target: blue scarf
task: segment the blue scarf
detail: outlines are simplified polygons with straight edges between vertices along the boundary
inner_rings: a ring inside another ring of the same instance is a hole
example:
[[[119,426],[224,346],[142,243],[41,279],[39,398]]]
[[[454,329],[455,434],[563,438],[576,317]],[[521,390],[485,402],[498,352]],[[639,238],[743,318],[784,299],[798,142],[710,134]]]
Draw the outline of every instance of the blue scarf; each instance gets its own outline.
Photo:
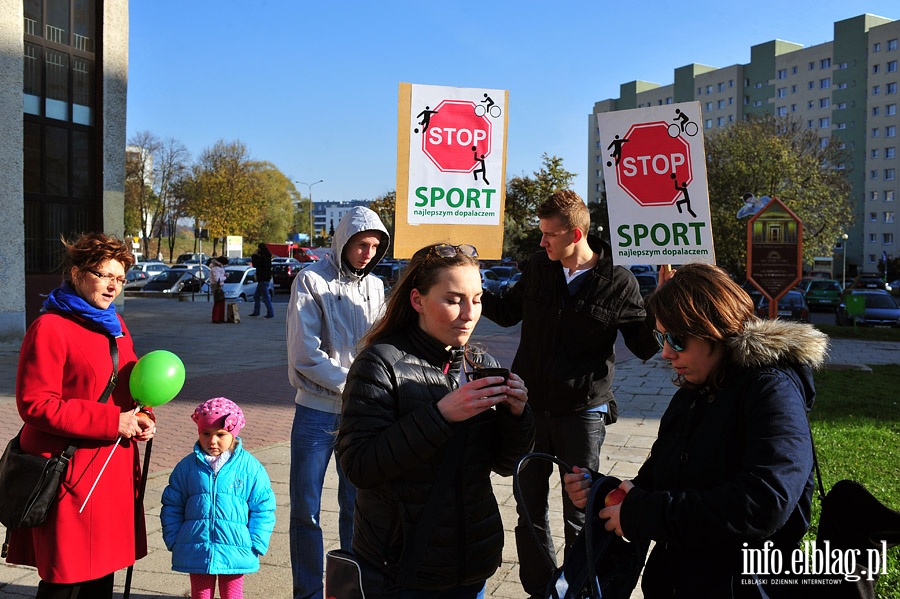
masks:
[[[91,305],[76,293],[69,282],[64,282],[61,286],[50,292],[43,304],[42,311],[54,310],[81,318],[94,328],[114,337],[119,337],[123,336],[121,324],[117,316],[114,304],[110,304],[106,310],[101,310]]]

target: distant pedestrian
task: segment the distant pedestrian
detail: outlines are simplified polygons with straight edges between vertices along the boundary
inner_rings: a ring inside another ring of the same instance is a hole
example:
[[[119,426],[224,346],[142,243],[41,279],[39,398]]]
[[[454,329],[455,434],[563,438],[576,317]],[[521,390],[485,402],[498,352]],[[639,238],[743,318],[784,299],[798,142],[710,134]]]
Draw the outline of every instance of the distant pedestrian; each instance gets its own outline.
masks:
[[[239,406],[228,398],[216,397],[201,403],[190,417],[197,423],[199,438],[192,453],[181,460],[170,475],[169,483],[163,493],[160,516],[164,543],[172,553],[172,570],[190,574],[191,599],[212,599],[218,577],[220,599],[243,599],[243,575],[259,571],[259,557],[267,552],[275,523],[276,502],[268,474],[260,462],[243,448],[238,434],[245,424],[245,418]]]
[[[228,261],[223,255],[213,259],[210,265],[210,286],[213,296],[212,323],[224,323],[226,319],[225,310],[226,298],[225,296],[224,285],[226,278],[226,273],[224,268]]]
[[[257,251],[251,257],[252,266],[256,269],[257,286],[254,296],[254,309],[250,316],[260,316],[260,304],[262,300],[267,310],[266,318],[274,318],[274,310],[270,294],[270,286],[272,278],[272,255],[265,243],[259,243]]]

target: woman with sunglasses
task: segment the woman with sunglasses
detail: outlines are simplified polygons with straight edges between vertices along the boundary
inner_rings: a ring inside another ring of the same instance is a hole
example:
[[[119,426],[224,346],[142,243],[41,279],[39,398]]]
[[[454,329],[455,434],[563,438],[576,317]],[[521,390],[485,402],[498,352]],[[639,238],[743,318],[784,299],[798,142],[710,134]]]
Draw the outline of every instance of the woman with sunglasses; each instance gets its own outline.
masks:
[[[490,481],[491,472],[510,476],[519,457],[530,449],[534,435],[533,415],[527,404],[527,391],[519,375],[477,377],[478,369],[498,366],[494,358],[467,345],[481,313],[481,278],[474,246],[437,244],[417,250],[391,295],[384,315],[363,340],[366,345],[351,366],[343,396],[342,417],[336,448],[344,473],[358,489],[352,550],[362,565],[367,597],[475,598],[501,562],[504,531]]]
[[[745,567],[747,550],[768,548],[779,551],[789,569],[791,556],[809,526],[813,480],[813,459],[807,414],[815,399],[812,370],[824,363],[828,338],[808,324],[756,318],[750,297],[718,267],[693,263],[682,267],[648,299],[648,309],[656,316],[656,336],[664,359],[670,361],[678,388],[661,420],[658,437],[636,478],[619,485],[626,494],[622,503],[598,511],[607,529],[632,541],[656,543],[643,571],[642,586],[645,599],[664,597],[778,597],[787,587],[767,585]],[[584,507],[590,482],[580,470],[565,476],[565,488],[574,504]]]
[[[61,454],[70,444],[77,447],[63,478],[57,500],[43,526],[12,530],[7,562],[35,566],[41,579],[35,596],[40,599],[60,599],[73,597],[112,598],[114,572],[132,564],[147,553],[142,507],[136,500],[141,469],[136,441],[147,441],[155,435],[155,424],[151,411],[139,411],[129,392],[128,377],[137,360],[131,336],[113,303],[123,289],[126,271],[135,261],[127,243],[100,233],[90,233],[65,243],[62,285],[50,292],[43,304],[42,314],[29,326],[20,350],[16,388],[17,408],[24,423],[19,440],[24,453],[48,457]],[[118,381],[107,401],[100,402],[113,371],[111,340],[118,351]],[[85,501],[96,479],[97,485],[86,504]],[[111,453],[102,476],[97,479]]]

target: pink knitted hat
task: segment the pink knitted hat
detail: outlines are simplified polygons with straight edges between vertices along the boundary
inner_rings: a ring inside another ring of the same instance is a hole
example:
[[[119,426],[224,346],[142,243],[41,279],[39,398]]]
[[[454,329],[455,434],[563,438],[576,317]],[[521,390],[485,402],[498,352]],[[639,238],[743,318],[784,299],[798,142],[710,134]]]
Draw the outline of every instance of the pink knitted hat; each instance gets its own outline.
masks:
[[[223,397],[216,397],[205,401],[197,407],[191,417],[197,423],[199,433],[214,426],[228,431],[236,437],[246,423],[243,413],[239,406],[230,399]]]

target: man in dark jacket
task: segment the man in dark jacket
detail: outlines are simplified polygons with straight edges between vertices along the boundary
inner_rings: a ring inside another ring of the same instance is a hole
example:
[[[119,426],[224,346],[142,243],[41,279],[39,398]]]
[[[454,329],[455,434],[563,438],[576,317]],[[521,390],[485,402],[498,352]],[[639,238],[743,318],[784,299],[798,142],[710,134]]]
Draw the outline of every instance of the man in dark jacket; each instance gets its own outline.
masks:
[[[260,306],[261,300],[267,310],[266,318],[274,318],[274,311],[270,293],[270,287],[272,276],[272,255],[265,243],[259,243],[257,251],[251,257],[251,264],[256,270],[257,286],[254,296],[254,308],[250,316],[260,316]]]
[[[586,205],[575,192],[564,190],[553,193],[538,209],[542,249],[530,259],[517,285],[501,298],[486,292],[482,299],[483,315],[504,327],[522,322],[520,343],[511,369],[524,377],[536,422],[535,451],[552,454],[569,464],[588,464],[599,469],[599,454],[605,435],[605,425],[616,421],[617,411],[611,388],[615,362],[614,344],[620,331],[630,351],[643,360],[651,357],[659,349],[652,335],[653,321],[647,319],[637,281],[628,269],[612,265],[610,245],[588,234],[590,218]],[[524,469],[520,478],[525,505],[518,505],[520,515],[516,531],[521,583],[530,597],[542,596],[550,579],[544,555],[555,556],[548,520],[549,477],[552,473],[552,464],[535,460]],[[566,546],[570,547],[584,522],[584,516],[563,493]],[[537,527],[543,546],[536,546],[521,514],[526,509]]]

